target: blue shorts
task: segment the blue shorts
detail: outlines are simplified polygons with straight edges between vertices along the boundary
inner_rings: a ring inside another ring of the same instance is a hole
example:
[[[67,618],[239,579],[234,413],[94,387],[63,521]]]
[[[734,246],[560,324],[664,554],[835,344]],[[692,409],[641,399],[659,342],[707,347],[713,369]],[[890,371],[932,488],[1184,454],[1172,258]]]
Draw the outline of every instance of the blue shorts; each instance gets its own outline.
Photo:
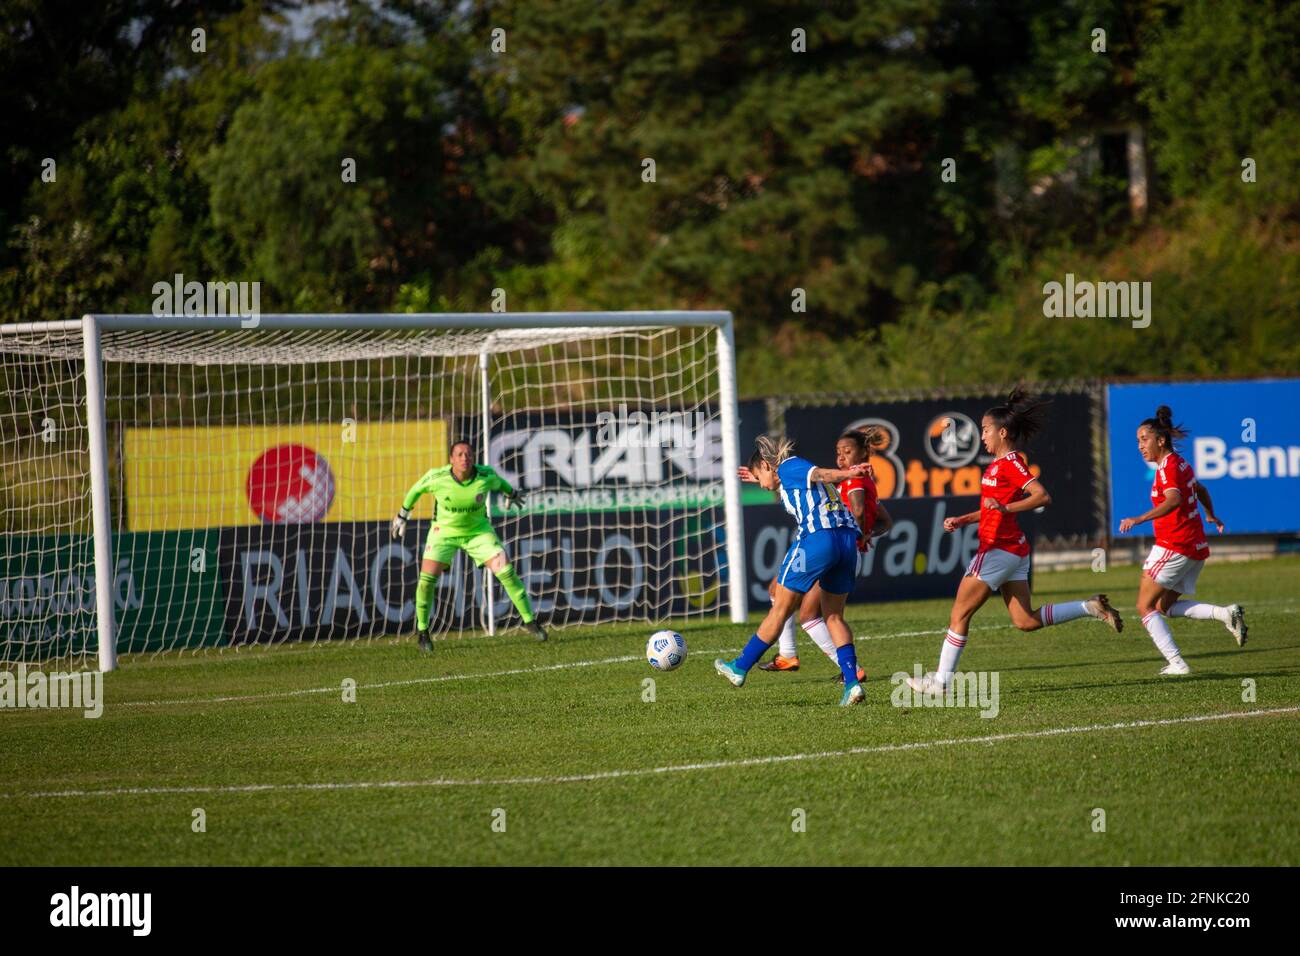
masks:
[[[776,582],[793,591],[806,593],[818,582],[826,593],[847,595],[854,587],[858,559],[857,532],[849,528],[837,528],[816,532],[793,541],[783,561]]]

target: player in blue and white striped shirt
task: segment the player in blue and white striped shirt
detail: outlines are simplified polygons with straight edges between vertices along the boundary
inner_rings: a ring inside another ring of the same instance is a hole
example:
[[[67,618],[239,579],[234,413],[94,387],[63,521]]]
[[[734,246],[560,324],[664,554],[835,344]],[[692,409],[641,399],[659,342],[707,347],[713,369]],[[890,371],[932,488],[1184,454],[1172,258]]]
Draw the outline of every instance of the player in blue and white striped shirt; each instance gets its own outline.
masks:
[[[794,456],[784,460],[776,469],[781,500],[787,512],[793,516],[797,525],[796,539],[815,532],[846,528],[859,532],[856,519],[839,498],[835,484],[844,477],[826,479],[825,474],[844,475],[849,470],[829,469],[818,469],[808,460]]]
[[[869,466],[865,463],[846,469],[821,468],[793,454],[793,443],[788,440],[775,441],[762,435],[747,468],[740,468],[740,477],[773,491],[779,490],[783,504],[798,526],[774,584],[772,608],[735,661],[715,660],[715,669],[737,687],[743,686],[748,672],[775,642],[787,617],[795,611],[803,595],[816,584],[821,584],[821,613],[835,646],[837,659],[846,680],[841,706],[860,703],[865,695],[857,676],[856,654],[852,634],[842,613],[856,574],[858,523],[836,492],[836,482],[868,474]]]

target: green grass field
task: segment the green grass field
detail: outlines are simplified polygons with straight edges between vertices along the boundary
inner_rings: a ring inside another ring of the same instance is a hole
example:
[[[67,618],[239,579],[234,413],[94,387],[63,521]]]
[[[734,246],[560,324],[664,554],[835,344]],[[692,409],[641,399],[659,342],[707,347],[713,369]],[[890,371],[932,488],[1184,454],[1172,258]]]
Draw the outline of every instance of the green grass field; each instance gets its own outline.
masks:
[[[1210,565],[1201,577],[1201,600],[1246,605],[1251,641],[1241,650],[1218,622],[1172,622],[1193,674],[1176,680],[1156,676],[1162,661],[1132,611],[1138,569],[1038,574],[1036,600],[1048,602],[1105,590],[1128,618],[1123,635],[1088,619],[1027,635],[1012,629],[999,602],[977,616],[961,669],[998,672],[999,712],[985,719],[976,708],[899,708],[890,704],[890,674],[936,663],[947,600],[849,607],[861,661],[869,670],[866,705],[841,710],[832,665],[800,634],[803,669],[791,675],[754,672],[745,688],[733,689],[712,671],[713,657],[739,648],[750,631],[734,625],[684,626],[692,656],[675,673],[655,674],[642,659],[645,625],[572,629],[539,646],[520,634],[439,642],[432,657],[418,655],[411,642],[380,641],[129,661],[105,680],[106,711],[94,721],[68,711],[0,710],[0,864],[38,864],[1270,864],[1300,864],[1300,618],[1300,559]],[[345,703],[340,688],[347,677],[357,683],[356,703]],[[655,702],[643,701],[645,678],[656,678]],[[207,832],[192,831],[195,808],[204,810]],[[1245,678],[1255,680],[1256,700],[1242,700]],[[1094,832],[1095,809],[1105,810],[1105,832]],[[1276,709],[1282,713],[1194,720]]]

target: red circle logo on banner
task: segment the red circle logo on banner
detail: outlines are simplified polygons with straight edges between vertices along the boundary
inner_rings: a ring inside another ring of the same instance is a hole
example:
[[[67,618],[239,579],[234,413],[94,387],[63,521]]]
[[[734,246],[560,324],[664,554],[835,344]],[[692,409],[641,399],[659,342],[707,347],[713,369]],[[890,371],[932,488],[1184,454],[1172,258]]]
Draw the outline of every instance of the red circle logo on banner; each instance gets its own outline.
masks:
[[[325,458],[306,445],[284,444],[265,451],[255,460],[248,473],[246,491],[249,505],[262,521],[268,523],[299,523],[321,521],[325,516],[334,498],[334,476]]]

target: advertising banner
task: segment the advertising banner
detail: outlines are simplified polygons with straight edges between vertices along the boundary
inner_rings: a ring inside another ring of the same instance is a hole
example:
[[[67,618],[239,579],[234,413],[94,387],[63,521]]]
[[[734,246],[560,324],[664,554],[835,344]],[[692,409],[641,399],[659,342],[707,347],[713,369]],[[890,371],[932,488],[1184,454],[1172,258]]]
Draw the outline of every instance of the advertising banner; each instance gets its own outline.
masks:
[[[706,409],[679,411],[640,408],[623,404],[602,412],[568,413],[539,412],[515,414],[492,431],[489,461],[499,474],[515,488],[528,493],[528,511],[563,512],[619,510],[630,508],[692,508],[723,503],[721,429],[717,415]]]
[[[119,654],[216,645],[224,642],[224,616],[218,560],[219,535],[212,530],[157,533],[119,533],[114,537],[115,559],[113,587]],[[91,535],[9,535],[3,539],[0,563],[0,622],[6,640],[31,645],[22,656],[35,657],[39,645],[43,656],[88,653],[98,647],[93,547]]]
[[[173,532],[121,533],[114,538],[116,560],[114,592],[118,626],[118,647],[120,652],[145,652],[181,647],[192,648],[225,644],[223,599],[218,550],[221,537],[216,529],[199,529]]]
[[[846,429],[877,424],[891,436],[888,448],[871,458],[881,498],[891,507],[898,500],[938,501],[977,494],[982,470],[991,460],[980,442],[980,423],[984,412],[1003,396],[974,398],[934,399],[830,405],[793,405],[785,411],[785,433],[797,442],[797,453],[820,465],[833,466],[835,441]],[[1021,515],[1022,526],[1031,538],[1102,537],[1105,519],[1099,506],[1092,443],[1093,399],[1085,393],[1064,392],[1044,394],[1051,402],[1047,429],[1029,442],[1024,455],[1052,495],[1052,504],[1040,514]],[[949,515],[957,508],[949,504]]]
[[[1300,530],[1300,406],[1300,379],[1163,384],[1110,385],[1107,390],[1110,452],[1111,532],[1119,537],[1118,523],[1125,517],[1139,515],[1150,509],[1150,491],[1154,477],[1154,466],[1139,455],[1136,436],[1138,426],[1162,405],[1171,406],[1174,424],[1181,424],[1190,434],[1175,445],[1211,496],[1219,518],[1225,523],[1227,533],[1293,533]],[[1127,535],[1152,535],[1149,522]]]
[[[359,424],[352,441],[342,440],[336,426],[313,425],[295,429],[207,429],[205,441],[189,430],[132,430],[124,438],[128,507],[133,527],[192,524],[211,529],[211,549],[224,640],[233,643],[403,634],[413,630],[418,565],[434,508],[427,497],[417,503],[405,539],[392,541],[388,525],[407,488],[429,468],[445,462],[446,428],[436,423]],[[725,599],[726,574],[720,429],[715,409],[689,411],[617,406],[599,413],[516,413],[496,426],[490,444],[491,461],[505,479],[528,496],[525,510],[503,512],[498,495],[492,501],[492,521],[543,620],[597,622],[718,611]],[[439,581],[433,619],[439,629],[482,626],[485,576],[461,555]],[[139,556],[129,534],[116,543],[152,575],[172,569],[179,585],[189,548],[179,547],[185,532],[168,532]],[[148,647],[187,631],[202,610],[178,593],[177,620],[157,616]],[[516,611],[489,574],[497,625],[517,623]],[[742,425],[757,434],[765,423],[764,404],[748,402]],[[211,639],[199,626],[193,644]]]
[[[225,597],[225,629],[231,643],[409,634],[414,630],[414,599],[419,563],[430,522],[412,522],[402,542],[392,541],[387,523],[348,523],[230,528],[221,530],[221,566]],[[533,516],[516,519],[500,536],[541,620],[570,623],[675,617],[718,609],[725,598],[721,525],[691,516],[673,516],[666,523],[638,521],[611,525],[597,511]],[[460,552],[448,572],[440,576],[431,619],[440,631],[455,627],[479,628],[484,600],[483,573]],[[501,587],[493,580],[493,614],[499,628],[519,623],[518,615]]]
[[[122,448],[127,526],[131,532],[225,527],[257,523],[347,522],[391,519],[408,488],[429,469],[447,463],[447,427],[442,420],[410,422],[346,422],[289,425],[124,429]]]
[[[95,578],[93,564],[93,541],[90,535],[69,535],[8,534],[0,538],[0,637],[9,645],[5,650],[6,659],[37,659],[41,657],[86,653],[97,647]]]

